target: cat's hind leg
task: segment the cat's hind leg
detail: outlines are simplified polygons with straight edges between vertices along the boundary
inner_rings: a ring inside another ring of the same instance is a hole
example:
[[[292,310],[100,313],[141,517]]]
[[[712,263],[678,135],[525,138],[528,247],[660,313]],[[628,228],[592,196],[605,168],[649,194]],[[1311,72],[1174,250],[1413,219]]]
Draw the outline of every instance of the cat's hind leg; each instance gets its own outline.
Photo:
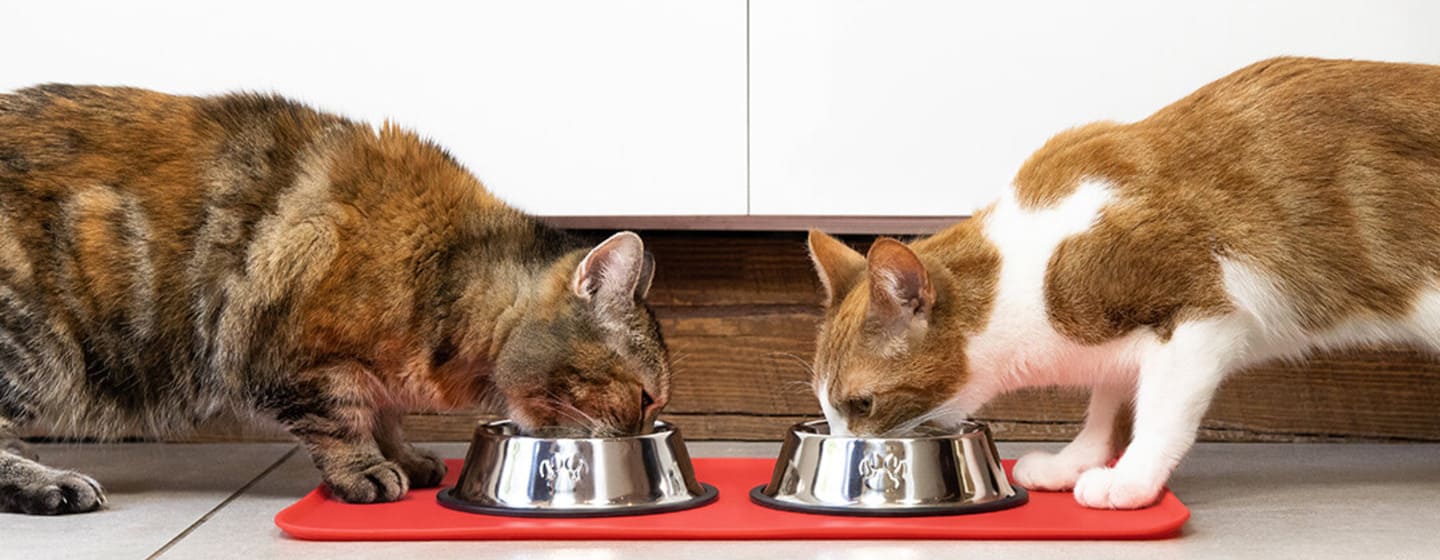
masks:
[[[1166,482],[1195,441],[1197,430],[1220,382],[1245,353],[1248,329],[1244,320],[1234,315],[1186,323],[1178,326],[1170,339],[1147,350],[1141,360],[1136,401],[1133,439],[1113,468],[1098,467],[1085,471],[1075,483],[1074,496],[1080,504],[1091,508],[1130,509],[1148,506],[1158,499]]]
[[[1092,389],[1084,425],[1080,433],[1058,453],[1039,451],[1028,453],[1020,458],[1013,469],[1014,480],[1023,487],[1035,490],[1058,491],[1071,490],[1084,471],[1105,465],[1118,455],[1118,451],[1128,440],[1129,416],[1131,412],[1128,405],[1133,397],[1133,388],[1114,385],[1100,385]]]

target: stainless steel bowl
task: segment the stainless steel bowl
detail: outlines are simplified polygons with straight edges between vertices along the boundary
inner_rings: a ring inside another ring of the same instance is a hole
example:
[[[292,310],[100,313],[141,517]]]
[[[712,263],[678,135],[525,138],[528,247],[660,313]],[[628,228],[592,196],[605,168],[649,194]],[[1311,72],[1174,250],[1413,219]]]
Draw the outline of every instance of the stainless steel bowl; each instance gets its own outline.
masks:
[[[631,515],[681,510],[705,505],[718,497],[716,488],[698,482],[679,429],[667,423],[658,421],[650,434],[628,437],[606,438],[549,438],[520,435],[516,425],[506,420],[478,425],[456,486],[442,490],[436,497],[442,505],[459,510],[483,514],[534,517],[591,517]]]
[[[1010,485],[987,427],[977,423],[965,423],[957,433],[930,432],[903,438],[870,438],[829,435],[829,426],[822,420],[797,424],[788,431],[770,482],[751,491],[751,499],[758,504],[782,510],[856,516],[902,516],[947,515],[992,511],[1022,505],[1029,499],[1024,489]]]

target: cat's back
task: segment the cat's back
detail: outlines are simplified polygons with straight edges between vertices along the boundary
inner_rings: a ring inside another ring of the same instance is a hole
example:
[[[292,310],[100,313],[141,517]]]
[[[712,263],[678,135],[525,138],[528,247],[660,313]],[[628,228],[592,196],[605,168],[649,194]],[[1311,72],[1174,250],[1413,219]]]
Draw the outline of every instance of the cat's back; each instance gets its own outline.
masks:
[[[1372,125],[1378,120],[1401,118],[1409,120],[1432,120],[1440,115],[1440,99],[1433,94],[1440,86],[1440,65],[1295,57],[1280,57],[1260,61],[1235,71],[1200,88],[1191,94],[1160,110],[1139,125],[1162,128],[1180,125],[1203,128],[1203,120],[1226,125],[1233,119],[1288,128],[1321,122],[1333,125]]]
[[[200,100],[131,88],[47,84],[0,95],[0,174],[9,186],[62,190],[79,188],[76,183],[107,183],[120,186],[139,186],[157,171],[176,175],[195,172],[194,165],[178,165],[190,161],[211,142],[203,141],[198,123]],[[158,181],[171,182],[182,177],[157,177]]]
[[[197,100],[137,89],[47,84],[0,95],[0,233],[6,249],[0,256],[0,268],[9,273],[8,283],[51,305],[57,318],[99,316],[108,311],[85,303],[91,295],[122,302],[151,293],[160,276],[154,266],[189,248],[175,233],[196,220],[205,149],[211,142],[202,139]]]
[[[204,186],[243,175],[253,179],[281,167],[324,133],[358,125],[278,96],[243,93],[207,97],[179,96],[136,88],[47,84],[0,94],[0,175],[9,185],[35,189],[76,189],[81,184],[101,184],[142,197],[198,195]]]
[[[1105,179],[1118,190],[1143,196],[1161,195],[1189,188],[1234,192],[1258,183],[1275,185],[1283,175],[1321,176],[1346,154],[1356,154],[1390,165],[1404,164],[1403,159],[1434,160],[1440,155],[1440,67],[1432,65],[1290,57],[1260,60],[1206,85],[1135,123],[1099,122],[1066,130],[1054,136],[1021,165],[1013,185],[1015,198],[1027,207],[1051,207],[1075,191],[1085,177]]]
[[[219,274],[236,265],[234,255],[253,239],[257,223],[280,207],[282,194],[304,173],[305,158],[316,159],[315,147],[328,136],[359,129],[356,125],[276,96],[241,94],[206,97],[177,96],[135,88],[47,84],[0,95],[0,227],[14,249],[5,261],[30,261],[30,268],[44,268],[35,277],[38,288],[57,294],[89,290],[94,297],[120,300],[124,287],[190,280],[189,286],[166,286],[182,294],[205,280],[195,275]],[[152,278],[123,278],[148,271]],[[70,278],[87,273],[95,278]]]
[[[149,425],[170,424],[170,419],[156,420],[156,411],[187,416],[186,403],[205,409],[223,387],[234,386],[216,360],[227,349],[243,358],[256,326],[225,318],[236,314],[240,290],[255,291],[245,279],[248,260],[275,233],[277,220],[308,208],[304,197],[286,197],[324,153],[315,149],[334,137],[357,136],[369,130],[278,97],[248,94],[201,97],[176,96],[139,89],[50,84],[0,94],[0,286],[9,295],[0,302],[0,317],[5,318],[0,381],[35,392],[23,404],[41,409],[70,409],[70,423],[120,424],[143,415]],[[310,266],[300,254],[274,251],[268,254],[297,270]],[[293,287],[267,276],[270,290],[288,294]]]
[[[1054,244],[1036,256],[1037,270],[1043,270],[1043,296],[1050,323],[1073,339],[1097,343],[1146,326],[1165,336],[1180,321],[1214,315],[1247,303],[1239,284],[1264,284],[1282,293],[1307,295],[1286,304],[1295,329],[1323,330],[1355,314],[1403,316],[1429,284],[1440,275],[1440,127],[1440,66],[1299,58],[1280,58],[1258,62],[1215,81],[1136,123],[1096,123],[1056,135],[1021,167],[1009,198],[1009,220],[1038,220],[1049,213],[1074,217],[1074,228],[1053,235]],[[1237,281],[1234,268],[1242,265],[1246,275]]]
[[[130,88],[46,85],[0,95],[0,336],[0,386],[23,389],[0,392],[0,407],[61,411],[58,423],[78,426],[182,426],[236,400],[246,391],[342,352],[370,361],[411,359],[394,345],[434,339],[435,317],[446,314],[467,274],[484,272],[485,267],[532,266],[573,250],[573,240],[502,203],[448,153],[417,135],[388,124],[377,129],[277,96],[241,93],[209,97],[177,96]]]

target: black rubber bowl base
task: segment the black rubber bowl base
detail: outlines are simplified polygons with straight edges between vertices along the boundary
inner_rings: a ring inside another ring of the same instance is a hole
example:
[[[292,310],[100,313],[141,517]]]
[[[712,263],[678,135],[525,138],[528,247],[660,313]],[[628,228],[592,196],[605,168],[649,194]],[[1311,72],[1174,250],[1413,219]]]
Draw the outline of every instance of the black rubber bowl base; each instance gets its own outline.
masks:
[[[1028,493],[1023,487],[1013,487],[1016,493],[1012,496],[998,500],[988,502],[955,506],[920,506],[886,509],[839,506],[808,506],[777,500],[763,493],[765,485],[760,485],[751,490],[750,495],[751,501],[764,507],[791,512],[836,516],[867,517],[916,517],[961,515],[997,511],[1020,506],[1028,502]]]
[[[687,501],[663,504],[619,507],[599,510],[591,508],[563,508],[527,509],[482,505],[458,499],[452,495],[453,487],[444,488],[437,495],[438,504],[451,509],[471,513],[500,516],[538,518],[589,518],[612,517],[654,514],[679,511],[700,507],[713,502],[719,497],[717,487],[702,483],[704,491],[699,495]]]

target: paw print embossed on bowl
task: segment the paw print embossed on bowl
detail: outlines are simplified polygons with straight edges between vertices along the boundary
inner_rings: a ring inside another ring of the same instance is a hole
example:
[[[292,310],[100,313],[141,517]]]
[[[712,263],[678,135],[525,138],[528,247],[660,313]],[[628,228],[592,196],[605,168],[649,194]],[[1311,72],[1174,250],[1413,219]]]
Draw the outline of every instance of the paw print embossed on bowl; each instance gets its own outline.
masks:
[[[875,438],[830,435],[828,426],[823,420],[797,424],[788,431],[770,482],[752,490],[751,499],[760,505],[785,510],[836,515],[891,516],[949,515],[1005,509],[1023,504],[1029,499],[1024,489],[1009,484],[987,427],[977,423],[965,423],[952,433],[932,430],[909,437]]]
[[[598,517],[666,512],[702,506],[716,499],[717,489],[696,481],[693,468],[678,427],[658,421],[651,433],[635,436],[604,438],[567,438],[535,437],[520,434],[515,425],[507,420],[479,424],[455,487],[442,490],[436,497],[444,507],[483,514],[534,517]]]
[[[859,472],[866,488],[877,492],[898,491],[902,488],[905,478],[904,474],[906,463],[899,455],[888,451],[869,453],[859,464]]]
[[[564,492],[573,492],[576,485],[588,472],[588,463],[579,454],[568,454],[563,456],[553,456],[539,461],[538,471],[541,477],[546,482],[548,489]]]

